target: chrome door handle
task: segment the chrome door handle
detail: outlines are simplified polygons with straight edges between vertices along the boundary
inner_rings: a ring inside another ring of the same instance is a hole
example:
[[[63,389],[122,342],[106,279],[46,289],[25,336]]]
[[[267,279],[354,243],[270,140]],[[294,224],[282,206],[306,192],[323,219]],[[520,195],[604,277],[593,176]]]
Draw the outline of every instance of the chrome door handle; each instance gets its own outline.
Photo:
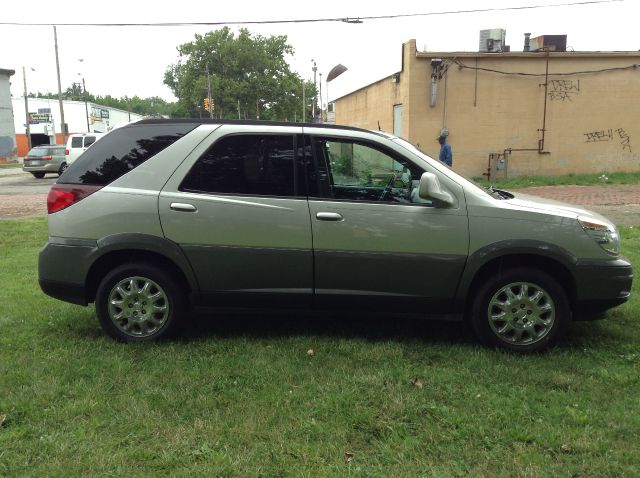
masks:
[[[338,213],[326,212],[319,212],[315,215],[318,220],[327,221],[341,221],[344,219],[342,215]]]
[[[171,209],[176,211],[185,212],[196,212],[197,210],[196,206],[192,205],[193,204],[181,203],[171,203],[170,206]]]

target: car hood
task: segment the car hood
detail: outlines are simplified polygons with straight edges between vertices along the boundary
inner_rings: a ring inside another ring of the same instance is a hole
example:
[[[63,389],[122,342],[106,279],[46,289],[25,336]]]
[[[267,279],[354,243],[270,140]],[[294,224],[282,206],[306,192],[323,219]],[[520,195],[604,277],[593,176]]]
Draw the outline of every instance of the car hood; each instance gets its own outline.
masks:
[[[536,196],[509,191],[515,198],[506,201],[511,205],[523,208],[535,210],[546,213],[561,216],[577,218],[579,216],[588,217],[606,222],[608,224],[613,224],[610,220],[599,214],[590,210],[575,205]]]

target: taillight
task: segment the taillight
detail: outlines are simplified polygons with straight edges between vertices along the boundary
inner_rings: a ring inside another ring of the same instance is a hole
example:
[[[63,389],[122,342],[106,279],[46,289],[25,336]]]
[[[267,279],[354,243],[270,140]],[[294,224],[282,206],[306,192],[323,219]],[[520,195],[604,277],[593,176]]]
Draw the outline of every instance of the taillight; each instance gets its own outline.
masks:
[[[43,156],[39,159],[44,160],[52,160],[52,156]]]
[[[69,149],[65,149],[65,155],[67,155],[68,156],[70,152]]]
[[[59,184],[52,187],[48,194],[47,201],[47,209],[49,214],[55,213],[76,203],[102,188],[102,185],[87,185],[65,184]]]

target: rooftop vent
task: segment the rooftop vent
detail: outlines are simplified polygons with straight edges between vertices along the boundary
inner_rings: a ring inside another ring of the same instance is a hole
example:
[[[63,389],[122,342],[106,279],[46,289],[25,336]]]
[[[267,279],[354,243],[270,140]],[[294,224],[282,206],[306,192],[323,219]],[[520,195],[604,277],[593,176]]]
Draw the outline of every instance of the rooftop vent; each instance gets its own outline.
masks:
[[[566,51],[567,35],[543,35],[530,39],[530,51]]]

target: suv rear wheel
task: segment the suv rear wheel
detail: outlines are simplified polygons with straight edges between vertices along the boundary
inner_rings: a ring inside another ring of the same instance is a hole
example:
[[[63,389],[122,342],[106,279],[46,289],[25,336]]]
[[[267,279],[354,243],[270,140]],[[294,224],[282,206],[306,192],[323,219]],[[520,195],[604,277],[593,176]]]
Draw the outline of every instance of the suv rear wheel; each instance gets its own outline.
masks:
[[[171,276],[161,269],[151,265],[142,263],[138,264],[130,263],[115,268],[106,275],[98,286],[95,303],[97,315],[103,329],[113,338],[123,341],[147,341],[165,338],[178,331],[182,318],[186,312],[186,302],[183,290]]]
[[[492,277],[481,286],[474,300],[471,321],[475,333],[485,343],[516,352],[535,352],[551,346],[563,335],[570,321],[570,310],[566,293],[557,281],[547,274],[539,270],[524,268],[516,268]]]

